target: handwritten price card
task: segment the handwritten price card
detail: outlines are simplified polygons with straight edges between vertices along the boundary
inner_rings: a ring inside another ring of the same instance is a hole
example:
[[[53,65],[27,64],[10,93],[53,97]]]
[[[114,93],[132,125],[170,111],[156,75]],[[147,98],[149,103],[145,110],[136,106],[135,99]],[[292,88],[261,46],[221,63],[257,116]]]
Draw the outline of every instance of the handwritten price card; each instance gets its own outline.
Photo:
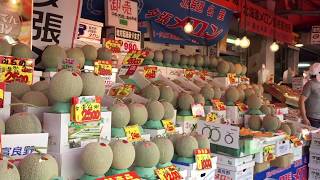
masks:
[[[148,79],[152,79],[156,77],[157,67],[155,66],[145,66],[144,69],[144,77]]]
[[[4,97],[5,83],[4,82],[0,82],[0,108],[3,108],[4,106]]]
[[[213,168],[212,167],[211,157],[210,153],[211,154],[209,149],[197,149],[194,151],[197,167],[198,170],[209,169]]]
[[[99,178],[95,180],[141,180],[141,179],[135,171],[131,171],[133,172],[128,172],[115,175],[111,176],[103,177],[105,178]]]
[[[226,110],[226,107],[224,103],[218,99],[211,99],[211,102],[213,106],[213,108],[219,111]]]
[[[237,82],[236,78],[236,74],[232,73],[228,73],[227,76],[230,84],[236,84]]]
[[[248,110],[248,106],[245,104],[241,102],[237,102],[236,105],[238,108],[240,112],[246,112]]]
[[[144,59],[148,54],[148,51],[142,50],[131,50],[133,51],[129,51],[126,55],[123,61],[123,64],[126,65],[141,65],[143,63]]]
[[[209,122],[215,122],[216,121],[218,117],[217,113],[213,112],[211,112],[207,114],[206,117],[206,121]]]
[[[185,77],[188,79],[194,78],[193,77],[195,74],[195,70],[189,69],[185,69],[184,72],[184,77]]]
[[[94,73],[97,75],[103,76],[107,76],[112,75],[112,61],[110,60],[104,61],[106,60],[98,60],[94,62]]]
[[[105,43],[105,47],[110,50],[114,53],[120,53],[120,50],[123,44],[122,40],[119,40],[107,39]]]
[[[79,123],[90,122],[95,121],[99,121],[101,118],[101,97],[91,96],[82,96],[78,97],[74,97],[72,98],[71,115],[71,121]]]
[[[205,117],[205,115],[204,106],[201,104],[193,104],[191,108],[192,109],[192,113],[194,117]]]
[[[129,142],[134,142],[143,140],[142,139],[140,129],[138,125],[131,125],[133,126],[128,126],[124,128],[126,136],[127,137]]]
[[[167,133],[172,133],[176,132],[175,126],[171,119],[164,119],[166,120],[162,120],[162,123],[164,127],[165,128]]]
[[[82,73],[81,72],[80,69],[80,65],[75,59],[67,58],[65,59],[61,62],[58,65],[58,71],[60,71],[64,69],[74,72],[78,74]]]
[[[121,84],[121,85],[114,87],[109,90],[108,95],[111,96],[121,98],[126,97],[132,93],[135,89],[135,85],[129,84]]]
[[[4,56],[0,55],[0,82],[4,82],[9,83],[15,81],[21,82],[24,83],[31,85],[33,81],[34,61],[33,59],[20,58],[16,58],[11,56]]]
[[[177,169],[175,165],[172,165],[164,168],[160,168],[155,170],[156,175],[158,176],[160,180],[178,180],[183,179],[181,175]]]
[[[270,146],[265,146],[263,149],[263,157],[265,162],[273,160],[276,158],[275,153],[275,145],[268,145]]]

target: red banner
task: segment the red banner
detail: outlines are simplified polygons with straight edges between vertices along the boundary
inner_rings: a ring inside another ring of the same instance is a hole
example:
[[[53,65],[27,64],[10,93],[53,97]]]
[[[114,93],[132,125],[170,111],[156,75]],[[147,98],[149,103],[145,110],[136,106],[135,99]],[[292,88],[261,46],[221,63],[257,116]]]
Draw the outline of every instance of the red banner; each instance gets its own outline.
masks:
[[[242,10],[241,14],[240,27],[244,28],[248,31],[256,33],[265,36],[273,38],[275,35],[275,39],[289,44],[293,43],[293,35],[292,31],[293,27],[291,23],[286,19],[275,15],[274,12],[254,4],[248,0],[242,0],[241,4]]]
[[[239,9],[240,1],[242,0],[210,0],[210,2],[214,3],[229,9],[233,11],[238,11]]]
[[[141,179],[136,172],[132,171],[130,172],[128,172],[124,173],[111,176],[109,176],[101,178],[95,179],[98,180],[141,180]]]

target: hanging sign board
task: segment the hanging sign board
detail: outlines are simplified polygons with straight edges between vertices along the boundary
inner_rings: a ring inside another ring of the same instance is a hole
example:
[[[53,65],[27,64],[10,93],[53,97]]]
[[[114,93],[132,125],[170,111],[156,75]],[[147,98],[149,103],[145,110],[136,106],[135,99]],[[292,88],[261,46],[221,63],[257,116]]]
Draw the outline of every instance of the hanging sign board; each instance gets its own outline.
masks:
[[[141,33],[138,31],[132,31],[124,29],[119,28],[115,28],[115,40],[119,40],[122,42],[120,50],[120,52],[126,52],[140,50],[141,48]]]
[[[87,19],[80,18],[79,27],[78,39],[81,41],[90,42],[98,44],[100,44],[101,40],[101,35],[102,31],[103,23],[98,22],[89,20]]]
[[[311,35],[311,44],[320,44],[320,26],[312,26]]]

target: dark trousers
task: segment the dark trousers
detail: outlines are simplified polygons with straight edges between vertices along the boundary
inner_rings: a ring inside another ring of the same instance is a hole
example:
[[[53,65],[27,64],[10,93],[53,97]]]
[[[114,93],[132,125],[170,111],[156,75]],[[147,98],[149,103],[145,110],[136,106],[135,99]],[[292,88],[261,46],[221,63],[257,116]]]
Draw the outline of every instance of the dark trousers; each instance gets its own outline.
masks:
[[[316,119],[308,117],[308,121],[309,120],[312,127],[320,128],[320,119]]]

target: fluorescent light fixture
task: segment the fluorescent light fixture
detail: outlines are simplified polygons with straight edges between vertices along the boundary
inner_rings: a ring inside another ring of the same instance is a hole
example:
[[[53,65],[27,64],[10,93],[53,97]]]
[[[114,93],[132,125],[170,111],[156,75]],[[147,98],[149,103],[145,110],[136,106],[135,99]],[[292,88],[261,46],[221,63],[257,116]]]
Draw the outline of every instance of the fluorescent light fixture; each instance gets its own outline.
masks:
[[[235,40],[230,38],[227,38],[227,43],[231,44],[235,44]]]
[[[303,68],[310,67],[310,63],[299,63],[298,66],[299,68]]]
[[[294,46],[299,48],[305,46],[301,43],[297,43],[298,44],[294,44],[296,45]]]

